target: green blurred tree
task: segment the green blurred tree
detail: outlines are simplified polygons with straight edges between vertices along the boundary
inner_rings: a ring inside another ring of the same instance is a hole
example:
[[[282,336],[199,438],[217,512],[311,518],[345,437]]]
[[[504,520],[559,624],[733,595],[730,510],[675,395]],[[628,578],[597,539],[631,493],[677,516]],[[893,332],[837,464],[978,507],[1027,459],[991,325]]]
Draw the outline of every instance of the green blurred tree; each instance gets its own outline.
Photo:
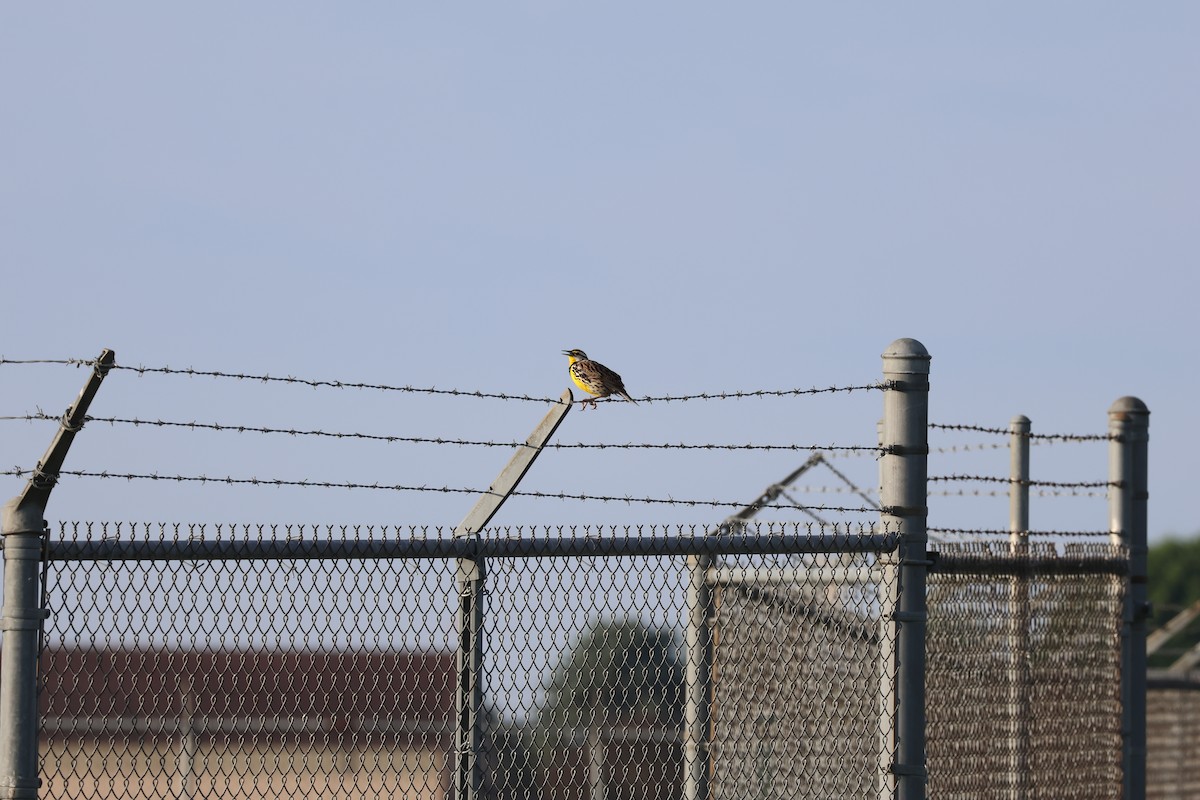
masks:
[[[1148,554],[1148,594],[1153,606],[1151,629],[1159,627],[1200,598],[1200,533],[1188,539],[1167,539],[1150,546]],[[1151,656],[1149,666],[1153,668],[1169,666],[1184,652],[1200,642],[1200,618],[1175,636],[1157,653]]]
[[[600,726],[656,727],[677,730],[682,722],[685,670],[678,656],[674,633],[667,629],[653,629],[636,620],[606,620],[593,625],[557,666],[547,693],[547,700],[536,722],[532,750],[538,754],[543,769],[555,769],[565,751],[586,747]]]

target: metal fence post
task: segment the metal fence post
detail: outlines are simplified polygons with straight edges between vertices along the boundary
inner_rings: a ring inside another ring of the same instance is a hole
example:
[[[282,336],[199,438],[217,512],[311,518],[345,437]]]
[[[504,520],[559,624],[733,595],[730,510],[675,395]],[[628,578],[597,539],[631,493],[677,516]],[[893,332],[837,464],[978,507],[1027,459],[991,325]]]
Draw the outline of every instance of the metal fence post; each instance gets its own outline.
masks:
[[[94,363],[92,372],[73,404],[65,412],[58,429],[23,491],[0,509],[0,537],[3,541],[4,575],[4,595],[0,618],[4,644],[0,653],[0,800],[37,797],[40,780],[38,776],[39,725],[37,712],[39,651],[42,628],[49,611],[42,607],[42,567],[46,546],[45,510],[71,444],[86,420],[86,413],[103,380],[115,362],[115,351],[104,349]]]
[[[710,755],[709,743],[711,724],[712,677],[711,668],[713,656],[712,639],[713,594],[708,575],[714,559],[709,555],[691,555],[687,560],[689,576],[687,600],[688,604],[685,636],[687,657],[686,666],[684,753],[684,800],[710,800]]]
[[[1029,597],[1029,572],[1018,569],[1010,580],[1011,601],[1010,644],[1011,671],[1009,677],[1011,731],[1012,739],[1010,770],[1010,784],[1013,800],[1023,800],[1028,794],[1029,787],[1030,671],[1029,652],[1030,648],[1029,631],[1030,616]],[[1030,454],[1031,420],[1019,414],[1010,422],[1010,553],[1018,560],[1028,557]]]
[[[14,502],[4,507],[2,532],[4,551],[4,599],[0,627],[3,631],[3,647],[0,656],[0,798],[36,798],[39,785],[37,757],[38,753],[37,681],[40,631],[47,612],[40,607],[41,587],[41,564],[45,524],[41,517],[42,508],[33,508],[34,514],[22,514]]]
[[[481,794],[484,778],[481,760],[485,724],[483,670],[484,652],[484,624],[486,596],[486,558],[478,552],[471,557],[457,559],[456,583],[458,595],[455,623],[457,635],[455,757],[453,796],[456,800],[476,800]],[[523,445],[519,445],[488,491],[484,492],[453,532],[453,537],[472,539],[478,546],[480,533],[519,484],[571,408],[574,396],[568,388],[538,424]]]
[[[881,468],[882,524],[900,531],[898,590],[893,618],[895,622],[897,666],[895,727],[896,731],[896,753],[892,766],[899,800],[924,800],[926,795],[925,696],[926,579],[929,562],[927,547],[928,406],[930,355],[921,342],[906,338],[894,341],[882,355],[884,370],[884,440]]]
[[[458,639],[456,657],[456,707],[454,793],[455,800],[473,800],[479,796],[483,778],[480,760],[483,744],[483,690],[482,675],[484,650],[482,638],[484,611],[485,560],[481,555],[473,559],[459,559],[457,572],[458,602],[456,613],[456,628]]]
[[[1148,486],[1147,469],[1149,410],[1141,400],[1127,396],[1117,400],[1109,409],[1109,493],[1110,531],[1113,542],[1127,546],[1130,565],[1122,624],[1121,652],[1121,680],[1124,799],[1143,800],[1145,796],[1146,734],[1146,631],[1149,610],[1147,596],[1147,520]]]
[[[876,793],[878,800],[893,800],[896,789],[895,775],[892,768],[896,745],[895,713],[896,709],[896,649],[894,639],[895,621],[885,610],[895,607],[896,599],[892,594],[897,583],[896,576],[897,566],[889,560],[880,557],[878,585],[876,591],[876,599],[881,610],[879,625],[879,721],[878,767]],[[877,421],[877,442],[882,452],[885,442],[884,419]],[[884,479],[882,459],[879,463],[879,486],[881,500]]]

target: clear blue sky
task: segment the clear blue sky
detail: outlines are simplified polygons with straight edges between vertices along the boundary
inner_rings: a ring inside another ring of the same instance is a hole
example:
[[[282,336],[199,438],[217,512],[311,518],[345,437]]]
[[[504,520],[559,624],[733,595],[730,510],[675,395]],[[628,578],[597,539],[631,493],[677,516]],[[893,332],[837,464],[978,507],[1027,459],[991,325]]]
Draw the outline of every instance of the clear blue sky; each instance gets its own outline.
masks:
[[[1196,373],[1200,159],[1200,7],[1193,3],[839,4],[567,4],[516,2],[467,10],[416,4],[6,4],[0,11],[2,337],[3,357],[90,357],[110,346],[124,363],[558,396],[567,381],[562,348],[580,347],[621,372],[634,396],[855,384],[878,378],[881,352],[896,337],[918,337],[933,354],[932,419],[999,426],[1023,412],[1040,432],[1100,433],[1116,397],[1137,394],[1152,408],[1150,535],[1195,534]],[[540,406],[119,374],[109,377],[94,414],[417,436],[523,439],[543,412]],[[79,469],[485,487],[508,456],[503,451],[89,426],[67,465]],[[471,498],[338,490],[255,490],[64,478],[50,506],[51,519],[457,523]],[[880,395],[850,396],[606,407],[567,417],[561,441],[873,444]],[[548,452],[525,484],[537,490],[747,500],[802,461],[804,453]],[[724,511],[514,500],[500,523],[710,521]],[[64,367],[0,367],[0,415],[66,408],[84,374]],[[1034,477],[1055,480],[1104,480],[1104,446],[1058,445],[1034,450]],[[1033,527],[1104,529],[1103,499],[1035,498]],[[1005,499],[931,499],[933,525],[1005,527]],[[53,426],[3,421],[0,464],[29,467],[44,450]],[[936,454],[930,472],[1007,473],[1003,450],[968,456]],[[876,475],[872,460],[837,462],[868,486]],[[5,476],[0,491],[12,497],[24,482]],[[813,502],[851,502],[850,496],[805,495]],[[938,444],[990,440],[962,434]]]

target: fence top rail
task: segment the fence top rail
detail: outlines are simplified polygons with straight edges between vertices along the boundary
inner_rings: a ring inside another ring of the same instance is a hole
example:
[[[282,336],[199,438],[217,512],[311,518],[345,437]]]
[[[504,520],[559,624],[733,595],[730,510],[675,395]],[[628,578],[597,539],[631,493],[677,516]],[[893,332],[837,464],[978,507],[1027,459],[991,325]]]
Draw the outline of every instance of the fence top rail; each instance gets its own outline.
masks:
[[[598,557],[852,553],[886,553],[897,549],[899,533],[879,533],[870,528],[868,533],[792,533],[772,535],[725,533],[674,536],[654,535],[596,535],[565,537],[543,535],[528,537],[495,538],[486,535],[451,538],[413,538],[346,540],[315,539],[247,540],[127,540],[111,539],[70,541],[52,540],[46,543],[46,560],[59,562],[76,561],[329,560],[480,558]]]
[[[930,572],[934,574],[999,575],[1020,576],[1083,574],[1108,574],[1122,576],[1129,574],[1128,553],[1114,552],[1103,546],[1070,549],[1063,553],[1049,553],[1007,554],[999,552],[968,552],[951,550],[931,553]]]
[[[1162,670],[1153,669],[1147,671],[1147,690],[1175,690],[1200,691],[1200,674],[1193,672],[1181,674]]]

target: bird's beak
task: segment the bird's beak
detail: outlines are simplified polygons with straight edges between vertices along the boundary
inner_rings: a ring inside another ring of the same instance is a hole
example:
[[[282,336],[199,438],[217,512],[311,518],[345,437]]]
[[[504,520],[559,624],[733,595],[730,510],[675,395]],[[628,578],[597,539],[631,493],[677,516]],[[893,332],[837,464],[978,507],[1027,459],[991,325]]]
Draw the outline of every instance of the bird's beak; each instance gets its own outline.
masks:
[[[572,352],[568,350],[564,350],[563,349],[562,354],[565,355],[569,356],[571,353]]]

